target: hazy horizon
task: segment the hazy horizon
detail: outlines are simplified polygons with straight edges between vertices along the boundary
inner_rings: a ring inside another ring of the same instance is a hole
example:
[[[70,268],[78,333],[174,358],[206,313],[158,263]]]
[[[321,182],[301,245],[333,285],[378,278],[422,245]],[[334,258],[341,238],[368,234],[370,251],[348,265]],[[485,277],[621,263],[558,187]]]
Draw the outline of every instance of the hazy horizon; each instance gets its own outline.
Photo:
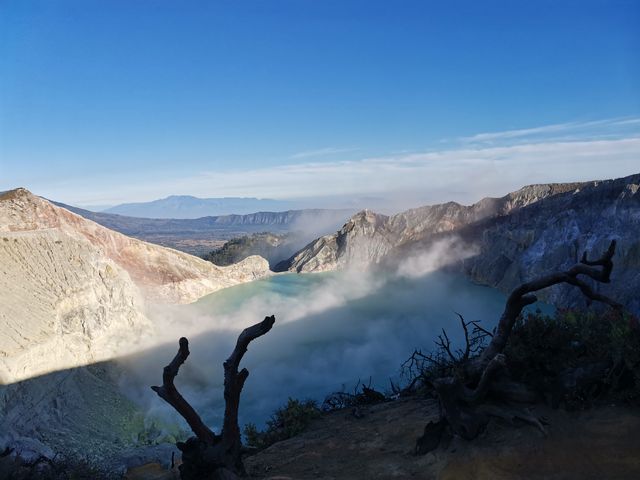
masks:
[[[283,204],[282,208],[270,208],[266,211],[275,211],[320,208],[333,209],[370,208],[385,213],[391,213],[424,205],[442,203],[453,201],[467,206],[487,197],[500,197],[530,185],[552,183],[568,183],[616,179],[640,173],[640,168],[634,162],[634,158],[626,159],[626,155],[619,170],[613,170],[607,160],[603,158],[602,175],[596,176],[582,172],[568,173],[560,179],[548,180],[543,176],[537,181],[530,176],[521,180],[506,181],[500,177],[476,188],[470,188],[466,191],[443,187],[427,189],[423,191],[389,191],[369,192],[369,195],[358,195],[356,191],[352,196],[344,194],[321,196],[278,197],[234,196],[199,196],[188,193],[170,194],[160,197],[150,197],[140,200],[130,201],[126,200],[118,203],[100,204],[67,201],[46,195],[25,185],[17,185],[7,188],[1,188],[0,192],[22,187],[43,198],[96,212],[106,212],[115,207],[131,204],[146,204],[157,201],[166,200],[172,197],[189,197],[199,200],[254,200],[258,202],[279,202]],[[640,160],[640,149],[636,155],[635,149],[628,154]],[[460,182],[468,181],[466,177],[460,179]],[[640,137],[637,144],[640,148]],[[261,208],[255,211],[265,211]],[[621,173],[611,174],[616,171]],[[575,165],[577,169],[581,166]]]

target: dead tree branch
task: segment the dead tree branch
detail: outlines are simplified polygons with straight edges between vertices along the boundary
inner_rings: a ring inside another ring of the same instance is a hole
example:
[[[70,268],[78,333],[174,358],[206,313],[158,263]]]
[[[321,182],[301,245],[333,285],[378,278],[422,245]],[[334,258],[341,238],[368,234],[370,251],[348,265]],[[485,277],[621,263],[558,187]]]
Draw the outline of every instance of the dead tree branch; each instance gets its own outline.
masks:
[[[276,318],[272,315],[267,317],[261,322],[245,329],[239,336],[234,350],[224,363],[224,386],[225,412],[221,434],[217,435],[203,423],[199,415],[176,389],[174,382],[181,366],[189,356],[188,340],[184,337],[179,340],[179,350],[175,357],[163,370],[163,385],[151,387],[159,396],[172,406],[187,422],[196,436],[185,443],[178,442],[178,446],[183,453],[183,463],[180,467],[181,478],[185,479],[233,478],[244,473],[241,457],[242,444],[238,422],[238,412],[241,392],[249,373],[247,369],[238,370],[241,361],[248,348],[250,342],[270,331],[274,324]]]
[[[451,350],[451,343],[446,331],[442,328],[442,335],[438,335],[438,339],[435,344],[444,351],[446,352],[452,362],[457,362],[458,360],[454,355]]]
[[[618,310],[622,308],[621,304],[601,294],[597,293],[579,276],[583,275],[600,283],[609,283],[613,265],[612,258],[615,253],[616,241],[612,240],[606,252],[598,260],[592,261],[587,260],[587,252],[584,252],[580,263],[563,272],[559,272],[544,276],[523,284],[514,289],[508,298],[503,312],[491,341],[480,356],[480,361],[475,365],[475,369],[484,369],[495,356],[503,351],[507,343],[509,336],[518,317],[526,306],[536,302],[537,298],[533,293],[554,285],[565,283],[578,287],[588,299],[604,303]]]
[[[426,355],[417,350],[403,365],[410,373],[417,369],[423,382],[432,386],[439,400],[441,415],[437,422],[431,422],[426,426],[423,436],[416,441],[416,453],[425,453],[437,447],[446,434],[454,434],[466,439],[473,439],[483,430],[492,415],[511,421],[520,420],[535,426],[544,433],[543,421],[523,410],[503,405],[480,405],[490,393],[493,399],[503,402],[535,398],[535,394],[526,385],[511,381],[505,368],[507,359],[503,353],[515,324],[524,307],[538,301],[535,292],[559,284],[566,284],[578,287],[584,296],[591,300],[606,304],[617,310],[623,309],[619,303],[597,292],[587,282],[587,278],[599,283],[609,283],[613,265],[612,258],[615,254],[616,242],[612,240],[606,252],[598,259],[589,261],[585,251],[580,262],[567,270],[546,275],[523,284],[514,289],[507,299],[505,307],[496,329],[492,333],[479,326],[477,322],[468,322],[458,313],[464,334],[465,348],[457,350],[457,356],[452,353],[450,340],[444,330],[435,342],[441,353]],[[486,348],[482,349],[486,337],[491,339]],[[468,325],[474,325],[471,333]]]
[[[502,354],[497,354],[489,363],[483,372],[481,377],[477,385],[474,389],[470,389],[464,386],[462,397],[461,399],[468,404],[476,404],[483,400],[489,390],[491,382],[498,371],[506,365],[506,357]]]
[[[248,370],[244,368],[238,372],[239,365],[248,348],[250,342],[270,331],[275,321],[274,315],[267,317],[261,322],[245,329],[239,336],[235,347],[232,353],[224,363],[224,386],[225,412],[221,436],[226,448],[232,451],[239,456],[241,445],[240,429],[238,423],[238,413],[240,397],[244,384],[249,374]]]
[[[170,364],[164,367],[163,374],[163,382],[162,386],[152,386],[151,389],[155,391],[158,395],[173,407],[187,422],[196,436],[202,441],[209,444],[215,443],[217,437],[203,422],[197,413],[178,391],[174,384],[174,380],[178,373],[180,367],[186,360],[190,353],[187,338],[183,337],[179,341],[179,348],[178,352]]]
[[[485,329],[480,325],[479,321],[470,321],[472,322],[468,322],[474,326],[473,334],[474,333],[478,334],[482,333],[484,338],[489,337],[493,337],[493,333]]]
[[[456,312],[456,315],[460,318],[462,328],[464,332],[465,344],[465,348],[464,352],[460,351],[461,356],[460,359],[461,362],[465,362],[469,357],[471,350],[471,344],[469,336],[468,323],[466,322],[461,314]]]

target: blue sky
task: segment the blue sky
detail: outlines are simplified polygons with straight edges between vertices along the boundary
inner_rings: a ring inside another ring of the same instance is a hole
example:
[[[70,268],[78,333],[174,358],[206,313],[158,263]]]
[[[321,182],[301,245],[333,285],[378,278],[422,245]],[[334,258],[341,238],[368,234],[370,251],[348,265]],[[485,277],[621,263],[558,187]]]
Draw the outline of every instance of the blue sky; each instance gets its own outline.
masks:
[[[619,176],[640,170],[640,2],[634,1],[307,1],[235,1],[1,0],[0,5],[0,190],[23,185],[39,194],[70,203],[85,205],[147,200],[173,194],[291,197],[333,195],[386,195],[419,202],[455,199],[468,201],[487,194],[500,194],[529,182],[562,181]]]

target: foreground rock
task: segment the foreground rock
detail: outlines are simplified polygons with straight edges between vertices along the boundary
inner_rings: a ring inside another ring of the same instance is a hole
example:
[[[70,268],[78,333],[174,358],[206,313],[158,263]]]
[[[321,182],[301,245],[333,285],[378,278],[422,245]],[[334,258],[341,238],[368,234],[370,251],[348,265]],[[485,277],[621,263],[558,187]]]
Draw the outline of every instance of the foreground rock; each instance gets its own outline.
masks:
[[[612,478],[623,480],[640,478],[640,444],[635,439],[640,428],[640,411],[622,407],[608,407],[573,413],[541,407],[536,409],[536,414],[546,416],[550,422],[549,435],[546,439],[534,428],[525,426],[521,428],[494,422],[474,443],[455,439],[446,447],[424,456],[413,455],[415,439],[421,435],[425,422],[438,417],[438,408],[434,401],[412,398],[372,406],[362,419],[357,419],[348,411],[333,412],[314,422],[308,431],[296,437],[276,444],[245,461],[251,477],[258,479],[377,479],[404,478],[454,480],[465,479],[509,480],[522,479],[555,479],[572,480]]]

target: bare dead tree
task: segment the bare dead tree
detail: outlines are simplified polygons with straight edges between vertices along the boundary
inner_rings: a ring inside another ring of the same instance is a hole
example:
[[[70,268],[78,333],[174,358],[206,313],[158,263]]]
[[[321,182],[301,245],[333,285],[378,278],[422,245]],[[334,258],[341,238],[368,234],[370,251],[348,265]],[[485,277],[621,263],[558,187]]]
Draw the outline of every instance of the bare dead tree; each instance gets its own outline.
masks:
[[[239,336],[234,350],[224,363],[224,388],[225,410],[222,429],[219,436],[206,426],[198,414],[184,398],[175,387],[174,380],[190,353],[187,339],[183,337],[179,339],[179,350],[175,357],[163,370],[163,385],[151,387],[157,394],[174,408],[186,421],[195,435],[184,443],[179,441],[177,445],[183,455],[183,464],[179,467],[182,480],[232,479],[245,474],[241,456],[242,445],[238,417],[240,397],[244,385],[249,373],[245,367],[238,371],[241,361],[248,348],[250,342],[270,331],[275,321],[274,315],[265,317],[263,321],[243,330]]]
[[[615,253],[616,241],[612,240],[606,252],[598,260],[589,261],[585,251],[580,262],[569,269],[540,277],[515,288],[509,296],[495,332],[488,332],[474,322],[467,322],[460,316],[465,337],[465,350],[459,350],[457,356],[451,351],[451,343],[445,331],[436,340],[442,355],[425,355],[418,351],[408,360],[410,368],[414,366],[416,361],[430,362],[437,367],[433,371],[442,373],[429,380],[438,398],[441,412],[440,419],[427,425],[423,436],[416,441],[416,453],[425,453],[437,447],[445,434],[457,435],[467,439],[473,439],[482,431],[492,415],[510,420],[518,419],[535,426],[544,433],[544,421],[535,417],[525,410],[491,405],[481,405],[490,391],[499,389],[503,400],[528,398],[530,390],[524,385],[502,379],[498,382],[497,376],[505,374],[506,357],[503,353],[515,324],[525,307],[538,301],[534,293],[557,284],[566,284],[578,287],[584,296],[591,301],[601,302],[617,310],[623,309],[619,303],[595,291],[585,280],[589,278],[598,283],[609,283],[613,265],[612,259]],[[474,324],[474,332],[479,332],[491,340],[483,350],[471,344],[468,326]]]
[[[584,295],[591,301],[597,301],[608,305],[617,310],[622,309],[622,305],[607,297],[594,291],[591,286],[578,276],[583,275],[599,283],[609,283],[613,265],[612,258],[615,253],[616,241],[612,240],[606,252],[598,259],[590,262],[585,251],[580,262],[566,271],[554,273],[544,276],[523,284],[512,291],[508,298],[497,327],[496,332],[488,346],[481,354],[478,361],[473,367],[478,370],[484,369],[495,356],[503,351],[517,319],[525,307],[536,302],[537,298],[533,293],[555,285],[564,283],[578,287]]]
[[[212,444],[216,442],[217,438],[214,432],[205,425],[197,413],[178,391],[174,384],[174,380],[178,373],[180,367],[186,360],[190,354],[188,342],[187,338],[183,337],[179,339],[179,348],[178,352],[170,364],[165,367],[163,371],[163,382],[162,386],[152,386],[151,389],[155,391],[158,395],[168,403],[185,419],[196,436],[203,441]]]
[[[466,321],[462,315],[456,312],[460,320],[464,335],[465,345],[464,349],[458,349],[453,352],[451,348],[451,343],[444,328],[435,342],[437,349],[433,352],[425,353],[417,348],[412,354],[401,366],[401,375],[409,380],[409,384],[399,391],[403,393],[411,393],[417,386],[431,384],[431,379],[445,377],[458,376],[461,368],[466,366],[469,359],[477,355],[485,346],[486,340],[493,337],[493,333],[480,326],[479,321]]]

